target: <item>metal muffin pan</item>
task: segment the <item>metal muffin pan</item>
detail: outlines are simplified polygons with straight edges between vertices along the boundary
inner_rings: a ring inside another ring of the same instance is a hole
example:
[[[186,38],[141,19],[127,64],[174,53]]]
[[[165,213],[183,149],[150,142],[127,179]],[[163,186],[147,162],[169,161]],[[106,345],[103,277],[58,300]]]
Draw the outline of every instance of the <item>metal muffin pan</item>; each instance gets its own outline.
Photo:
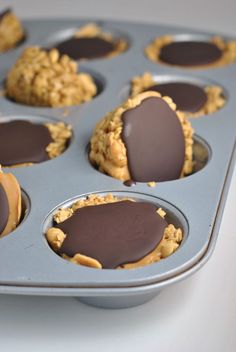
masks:
[[[0,293],[40,295],[74,296],[89,304],[102,307],[117,308],[134,306],[145,302],[155,296],[161,289],[182,279],[193,273],[207,261],[214,248],[235,159],[236,101],[233,97],[236,90],[236,82],[233,78],[236,73],[236,64],[219,68],[199,69],[184,69],[153,63],[144,54],[144,49],[155,37],[167,34],[188,34],[188,39],[192,37],[209,38],[210,35],[180,28],[120,22],[98,21],[104,30],[114,33],[121,33],[130,43],[127,51],[111,59],[100,59],[81,62],[81,70],[89,72],[99,81],[103,88],[102,92],[90,102],[69,108],[40,108],[27,106],[15,103],[4,97],[0,98],[0,122],[6,119],[26,118],[35,121],[61,120],[73,126],[73,137],[67,150],[60,156],[52,160],[28,167],[9,169],[16,175],[24,192],[24,201],[28,210],[27,216],[14,232],[0,239]],[[223,87],[228,101],[222,109],[210,115],[191,120],[195,133],[195,157],[200,170],[189,177],[173,181],[158,183],[155,188],[150,188],[144,183],[139,183],[131,188],[126,187],[122,182],[99,172],[88,161],[88,144],[96,123],[109,111],[119,105],[128,93],[127,87],[131,79],[149,70],[155,76],[167,76],[197,83],[214,82]],[[51,250],[44,236],[45,231],[52,223],[52,216],[58,207],[67,206],[76,199],[92,193],[104,193],[111,192],[119,196],[127,196],[148,201],[166,209],[169,221],[181,226],[184,232],[184,240],[179,249],[171,256],[157,263],[139,269],[123,270],[98,270],[72,264],[61,258]],[[46,47],[52,38],[58,38],[56,33],[71,33],[71,28],[77,28],[86,23],[96,20],[38,20],[23,22],[28,36],[22,45],[0,56],[0,77],[3,85],[8,70],[15,61],[24,47],[31,45]],[[66,109],[68,116],[63,116]]]

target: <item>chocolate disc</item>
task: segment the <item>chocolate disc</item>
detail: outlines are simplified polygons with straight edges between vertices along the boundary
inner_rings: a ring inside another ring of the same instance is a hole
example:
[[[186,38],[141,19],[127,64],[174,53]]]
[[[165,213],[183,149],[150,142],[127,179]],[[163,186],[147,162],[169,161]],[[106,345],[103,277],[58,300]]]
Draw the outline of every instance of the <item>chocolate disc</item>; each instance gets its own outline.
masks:
[[[9,206],[7,196],[4,189],[0,183],[0,236],[1,234],[5,228],[7,224],[9,216]]]
[[[11,13],[11,9],[9,8],[5,9],[4,11],[0,12],[0,22],[2,20],[4,16],[10,13]]]
[[[69,56],[74,60],[85,59],[91,59],[96,58],[103,57],[109,54],[115,49],[115,45],[111,42],[99,37],[86,37],[76,38],[74,37],[60,43],[56,47],[61,55],[65,54]]]
[[[67,235],[59,251],[72,257],[77,253],[79,253],[95,259],[101,263],[103,268],[115,268],[122,264],[138,261],[153,250],[162,239],[167,223],[156,211],[156,206],[150,203],[144,202],[121,201],[119,202],[93,206],[89,206],[81,208],[74,213],[75,214],[57,226]]]
[[[36,124],[26,121],[20,120],[16,120],[10,122],[0,123],[0,163],[4,166],[8,166],[20,164],[25,163],[38,163],[49,159],[48,155],[46,151],[46,147],[53,141],[47,127],[41,124]]]
[[[215,44],[210,42],[190,41],[179,41],[173,42],[162,47],[160,54],[160,60],[169,64],[183,66],[192,66],[205,65],[213,63],[221,58],[222,52]]]
[[[163,96],[170,96],[176,105],[178,110],[189,112],[196,112],[200,110],[205,104],[207,100],[207,95],[204,90],[204,89],[196,85],[188,83],[178,82],[172,82],[174,83],[169,83],[157,84],[150,87],[145,91],[154,91],[159,92]]]
[[[159,181],[165,181],[178,179],[183,168],[185,157],[185,141],[181,124],[176,114],[163,99],[156,97],[151,97],[142,101],[140,105],[132,109],[125,111],[122,116],[123,123],[122,138],[127,150],[128,166],[132,180],[140,182]]]

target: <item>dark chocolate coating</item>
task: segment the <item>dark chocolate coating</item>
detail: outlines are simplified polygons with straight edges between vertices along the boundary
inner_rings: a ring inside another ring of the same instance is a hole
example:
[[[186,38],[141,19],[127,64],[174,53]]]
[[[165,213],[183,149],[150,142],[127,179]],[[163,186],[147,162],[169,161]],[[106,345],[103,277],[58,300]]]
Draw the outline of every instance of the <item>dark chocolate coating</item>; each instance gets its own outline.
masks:
[[[4,189],[0,183],[0,236],[1,234],[5,228],[6,227],[9,216],[9,206],[7,196]]]
[[[132,186],[136,185],[136,182],[132,180],[127,180],[123,182],[124,185],[128,187],[132,187]]]
[[[163,99],[156,97],[151,97],[142,101],[140,105],[132,109],[125,111],[122,115],[123,127],[121,136],[127,150],[128,166],[132,180],[139,182],[162,181],[174,180],[179,178],[184,165],[185,155],[185,141],[181,124],[176,114]]]
[[[2,20],[4,16],[12,12],[10,8],[5,9],[4,11],[0,12],[0,22]]]
[[[112,52],[115,48],[115,44],[111,42],[99,37],[85,37],[77,38],[73,37],[60,43],[56,46],[61,55],[65,54],[69,56],[74,60],[85,59],[92,59],[106,56]]]
[[[16,120],[10,122],[0,123],[0,163],[4,166],[8,166],[25,163],[39,163],[45,161],[49,159],[48,155],[46,151],[46,147],[53,141],[47,127],[41,124],[35,124],[27,121],[21,120]]]
[[[172,82],[170,83],[156,84],[145,90],[148,91],[154,91],[158,92],[163,96],[170,96],[176,105],[178,110],[189,112],[197,112],[203,107],[207,100],[207,95],[204,90],[204,89],[196,85],[188,83],[180,82]]]
[[[192,66],[205,65],[213,63],[220,59],[222,55],[222,51],[213,43],[209,42],[193,41],[179,41],[173,42],[162,47],[160,54],[160,60],[169,64],[183,66]]]
[[[111,269],[123,264],[137,261],[152,251],[162,239],[167,223],[156,211],[156,206],[150,203],[144,202],[121,201],[121,202],[112,203],[95,206],[89,206],[78,209],[70,218],[57,225],[67,236],[62,245],[59,251],[72,257],[77,253],[79,253],[95,259],[101,263],[103,268]]]

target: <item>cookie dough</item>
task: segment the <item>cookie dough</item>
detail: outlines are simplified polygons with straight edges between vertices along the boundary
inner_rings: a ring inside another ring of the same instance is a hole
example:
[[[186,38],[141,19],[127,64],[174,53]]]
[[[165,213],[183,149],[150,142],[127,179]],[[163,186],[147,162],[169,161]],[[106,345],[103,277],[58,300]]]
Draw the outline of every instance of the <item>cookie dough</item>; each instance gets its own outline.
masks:
[[[0,226],[0,237],[7,235],[15,229],[19,223],[21,218],[22,208],[21,192],[19,184],[17,180],[13,174],[7,173],[3,173],[0,166]]]
[[[38,124],[23,120],[14,120],[12,121],[0,123],[0,163],[5,167],[24,166],[42,162],[56,157],[63,153],[72,135],[71,126],[67,125],[62,122],[56,123],[52,123]]]
[[[6,81],[6,95],[15,101],[23,104],[35,106],[60,107],[75,105],[91,100],[96,95],[97,91],[96,85],[92,77],[86,73],[77,73],[77,63],[65,55],[60,56],[59,52],[55,49],[47,51],[38,47],[30,47],[25,49],[20,57],[8,73]]]
[[[2,53],[7,51],[15,47],[19,42],[23,40],[24,36],[24,31],[21,23],[17,17],[15,15],[10,8],[9,8],[0,13],[0,53]]]
[[[147,202],[135,202],[134,200],[126,198],[119,198],[110,194],[103,196],[99,196],[94,194],[76,202],[69,208],[59,210],[54,216],[54,227],[49,228],[46,234],[46,237],[52,249],[65,259],[76,264],[97,268],[114,269],[124,269],[136,268],[156,262],[170,255],[176,251],[182,240],[183,236],[181,228],[177,228],[172,224],[168,224],[165,219],[165,213],[161,208],[157,209],[155,205]]]
[[[195,41],[174,41],[174,37],[166,35],[167,36],[158,37],[146,47],[145,52],[148,58],[153,61],[156,62],[174,66],[178,66],[182,68],[198,68],[221,67],[232,63],[236,61],[236,41],[230,40],[228,41],[218,36],[213,37],[209,42]]]
[[[167,97],[162,98],[160,94],[156,92],[145,92],[127,100],[123,105],[110,112],[97,124],[90,142],[90,152],[89,156],[92,163],[99,168],[100,171],[123,181],[131,180],[141,182],[154,182],[165,181],[178,178],[190,174],[193,170],[192,150],[193,142],[193,130],[189,121],[186,120],[183,113],[176,111],[176,107],[171,98]]]
[[[95,24],[91,23],[82,27],[74,33],[74,36],[64,41],[57,44],[56,48],[61,54],[65,54],[75,60],[86,59],[106,58],[110,58],[119,54],[127,49],[127,42],[123,39],[119,39],[113,38],[111,34],[103,32],[101,28]]]
[[[176,108],[184,113],[186,117],[198,117],[204,115],[211,114],[220,109],[225,105],[226,101],[223,90],[220,86],[211,85],[202,87],[184,82],[177,82],[159,83],[154,80],[152,74],[147,72],[142,75],[134,77],[131,82],[131,97],[134,97],[141,92],[150,90],[154,91],[158,91],[162,96],[170,96],[173,100],[177,106]]]

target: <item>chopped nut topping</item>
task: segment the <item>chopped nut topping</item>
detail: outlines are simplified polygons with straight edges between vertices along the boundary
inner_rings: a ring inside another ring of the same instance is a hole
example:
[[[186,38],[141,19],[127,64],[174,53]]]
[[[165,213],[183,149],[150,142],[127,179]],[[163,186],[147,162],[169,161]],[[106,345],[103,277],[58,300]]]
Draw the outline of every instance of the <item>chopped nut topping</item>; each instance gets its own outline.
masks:
[[[20,103],[36,106],[42,106],[59,107],[75,105],[91,100],[97,93],[97,88],[91,76],[85,73],[77,73],[77,63],[71,59],[66,55],[59,56],[59,52],[55,49],[48,51],[35,47],[30,47],[25,49],[20,57],[12,68],[8,73],[6,83],[6,93],[8,97]]]
[[[20,21],[19,20],[15,15],[15,14],[10,11],[6,13],[3,17],[0,22],[0,53],[5,52],[15,47],[24,37],[24,31]]]

